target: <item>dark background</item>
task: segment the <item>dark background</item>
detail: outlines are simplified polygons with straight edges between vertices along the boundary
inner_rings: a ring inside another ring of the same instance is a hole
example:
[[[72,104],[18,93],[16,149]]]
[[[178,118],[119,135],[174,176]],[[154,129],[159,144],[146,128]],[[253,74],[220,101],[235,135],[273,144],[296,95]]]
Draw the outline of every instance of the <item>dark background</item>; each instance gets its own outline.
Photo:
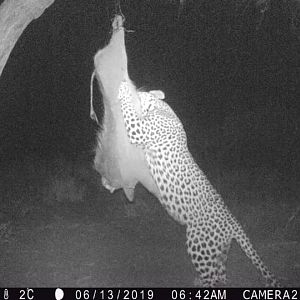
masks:
[[[219,152],[229,166],[233,164],[249,165],[265,163],[281,170],[293,169],[293,176],[299,173],[299,82],[299,40],[291,33],[289,21],[280,1],[274,1],[258,27],[259,13],[250,5],[238,13],[229,1],[209,1],[188,3],[185,12],[178,18],[178,7],[175,3],[165,4],[155,1],[125,2],[121,6],[126,18],[126,26],[135,32],[127,34],[127,46],[130,75],[137,85],[149,89],[161,89],[165,91],[167,100],[178,114],[186,128],[190,142],[198,146],[200,151],[210,151],[204,147],[208,144],[213,152]],[[56,1],[41,17],[30,24],[17,43],[4,70],[0,83],[1,111],[1,155],[7,161],[28,153],[46,155],[58,153],[74,158],[92,148],[95,127],[89,117],[89,90],[90,76],[93,70],[93,55],[109,41],[110,20],[114,12],[113,3],[102,1]],[[102,100],[98,92],[97,97]]]
[[[154,198],[138,185],[134,204],[127,204],[121,191],[111,195],[101,187],[100,178],[92,168],[97,126],[89,117],[90,80],[95,52],[109,42],[111,23],[115,7],[112,1],[56,1],[45,13],[26,28],[11,54],[0,79],[0,130],[1,198],[0,221],[4,224],[6,244],[2,247],[0,284],[50,286],[57,284],[71,286],[94,285],[182,286],[191,284],[193,272],[184,247],[185,233],[183,228],[173,223]],[[299,217],[300,141],[299,137],[300,115],[300,53],[299,40],[291,29],[291,22],[285,1],[270,1],[270,6],[262,16],[253,3],[238,7],[235,1],[188,1],[179,15],[179,1],[121,1],[122,12],[126,17],[126,28],[135,32],[127,32],[126,40],[130,76],[139,88],[164,90],[167,101],[184,124],[191,153],[261,250],[285,285],[300,283]],[[230,260],[229,281],[231,286],[258,285],[260,281],[249,270],[251,265],[241,261],[236,249]],[[102,115],[101,96],[94,82],[95,108],[98,116]]]

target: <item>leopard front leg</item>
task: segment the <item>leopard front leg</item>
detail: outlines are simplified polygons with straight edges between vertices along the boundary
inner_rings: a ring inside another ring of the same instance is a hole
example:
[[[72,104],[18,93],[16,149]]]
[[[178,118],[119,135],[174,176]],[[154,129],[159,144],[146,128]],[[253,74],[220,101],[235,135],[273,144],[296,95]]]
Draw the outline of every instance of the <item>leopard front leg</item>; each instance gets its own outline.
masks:
[[[121,104],[121,108],[124,120],[126,130],[131,143],[139,145],[144,146],[148,143],[147,134],[145,129],[144,120],[139,117],[136,112],[132,102],[132,97],[133,89],[127,81],[122,81],[119,90],[118,98]]]

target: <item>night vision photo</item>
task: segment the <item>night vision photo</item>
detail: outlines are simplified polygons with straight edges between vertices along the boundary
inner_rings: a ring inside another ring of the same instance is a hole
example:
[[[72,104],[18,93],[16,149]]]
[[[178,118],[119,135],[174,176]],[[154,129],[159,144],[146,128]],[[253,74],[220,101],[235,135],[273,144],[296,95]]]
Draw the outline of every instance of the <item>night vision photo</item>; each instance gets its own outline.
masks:
[[[136,287],[221,288],[207,291],[211,299],[224,299],[228,287],[300,288],[300,0],[146,0],[136,1],[114,0],[25,0],[21,1],[5,0],[0,3],[0,287]],[[132,291],[128,295],[155,299],[155,291]],[[187,292],[173,289],[171,299],[196,296]],[[56,293],[62,299],[64,291],[57,289]]]

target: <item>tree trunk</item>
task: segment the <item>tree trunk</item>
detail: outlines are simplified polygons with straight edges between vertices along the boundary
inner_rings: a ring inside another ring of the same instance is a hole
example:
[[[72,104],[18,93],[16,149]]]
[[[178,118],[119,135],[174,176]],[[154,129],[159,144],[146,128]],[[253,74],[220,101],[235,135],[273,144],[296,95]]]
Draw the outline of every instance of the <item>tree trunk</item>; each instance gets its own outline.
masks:
[[[20,36],[27,26],[31,21],[40,17],[43,13],[55,0],[5,0],[0,7],[0,77],[11,52]]]

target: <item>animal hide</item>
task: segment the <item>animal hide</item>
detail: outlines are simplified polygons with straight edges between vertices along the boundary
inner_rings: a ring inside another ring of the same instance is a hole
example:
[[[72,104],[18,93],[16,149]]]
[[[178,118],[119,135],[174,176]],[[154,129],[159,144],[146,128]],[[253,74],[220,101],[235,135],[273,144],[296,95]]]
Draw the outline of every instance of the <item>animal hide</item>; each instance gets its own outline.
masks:
[[[94,58],[95,71],[100,90],[103,96],[104,114],[102,128],[97,135],[97,140],[96,155],[94,161],[95,169],[102,175],[102,182],[105,181],[112,193],[116,189],[122,188],[127,196],[128,200],[132,201],[134,196],[134,190],[137,182],[141,182],[149,191],[157,197],[160,195],[157,187],[148,168],[142,148],[136,145],[130,143],[125,127],[120,104],[118,98],[118,92],[122,79],[129,79],[127,67],[127,57],[125,45],[125,37],[122,17],[117,15],[114,19],[112,24],[113,30],[112,36],[108,45],[102,49],[98,51]],[[139,98],[133,85],[133,100],[137,113],[140,113],[140,109]]]

